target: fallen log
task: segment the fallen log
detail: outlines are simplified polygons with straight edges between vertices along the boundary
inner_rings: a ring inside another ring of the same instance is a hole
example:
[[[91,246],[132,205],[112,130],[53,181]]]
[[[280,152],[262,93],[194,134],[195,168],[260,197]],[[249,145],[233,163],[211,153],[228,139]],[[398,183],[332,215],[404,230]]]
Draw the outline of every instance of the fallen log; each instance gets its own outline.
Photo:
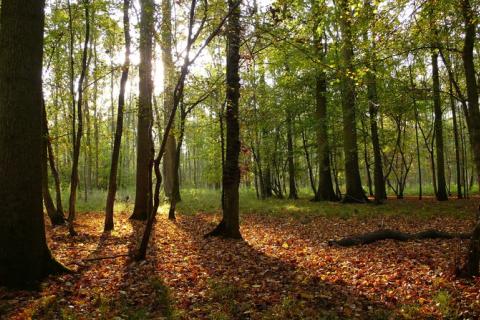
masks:
[[[463,239],[470,239],[472,234],[462,233],[450,233],[431,229],[416,233],[407,233],[389,229],[381,229],[375,231],[359,235],[355,235],[338,240],[329,240],[328,245],[336,245],[346,247],[370,244],[379,241],[391,239],[391,240],[402,241],[429,239],[452,239],[456,238]]]

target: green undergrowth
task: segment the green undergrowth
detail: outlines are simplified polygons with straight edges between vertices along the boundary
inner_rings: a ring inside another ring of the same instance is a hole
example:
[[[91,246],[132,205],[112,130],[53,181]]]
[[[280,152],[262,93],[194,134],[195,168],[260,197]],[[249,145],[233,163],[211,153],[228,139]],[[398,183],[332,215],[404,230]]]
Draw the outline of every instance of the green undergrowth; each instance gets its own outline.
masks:
[[[301,218],[307,216],[333,217],[346,219],[354,217],[361,218],[372,218],[380,216],[412,216],[416,218],[427,218],[447,216],[461,218],[473,218],[476,213],[476,200],[457,200],[452,196],[449,202],[438,202],[428,196],[420,202],[416,197],[410,197],[404,200],[391,199],[380,205],[370,204],[347,204],[327,202],[312,202],[309,189],[300,189],[300,199],[296,200],[272,198],[263,200],[257,199],[254,189],[240,189],[240,209],[242,214],[254,214],[272,216],[287,216]],[[178,213],[186,215],[201,213],[220,213],[221,191],[210,189],[181,189],[182,201],[177,205]],[[86,200],[83,192],[78,193],[77,212],[102,212],[105,207],[106,192],[102,190],[96,190],[88,193]],[[129,213],[133,210],[135,191],[132,189],[118,191],[115,212]],[[169,205],[165,201],[159,208],[159,214],[167,214]],[[62,200],[68,200],[67,193]],[[64,210],[68,209],[65,203]]]

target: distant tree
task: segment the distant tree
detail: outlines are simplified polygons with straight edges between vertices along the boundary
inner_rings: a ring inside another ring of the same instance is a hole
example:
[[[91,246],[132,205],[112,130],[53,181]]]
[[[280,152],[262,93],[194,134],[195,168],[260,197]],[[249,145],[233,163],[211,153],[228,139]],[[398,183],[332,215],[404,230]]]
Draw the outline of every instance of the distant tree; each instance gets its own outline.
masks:
[[[45,0],[2,0],[0,24],[0,96],[0,151],[0,224],[0,285],[13,286],[30,285],[47,275],[67,270],[52,257],[46,242],[42,204],[42,114],[42,70],[44,11]]]

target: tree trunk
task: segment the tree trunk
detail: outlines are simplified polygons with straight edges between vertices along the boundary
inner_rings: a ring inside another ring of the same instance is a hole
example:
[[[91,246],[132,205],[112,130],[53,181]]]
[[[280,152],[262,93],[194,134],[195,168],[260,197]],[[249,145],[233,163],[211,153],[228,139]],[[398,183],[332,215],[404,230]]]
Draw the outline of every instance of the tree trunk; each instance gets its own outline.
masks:
[[[419,195],[418,193],[419,200],[421,200],[423,196],[422,183],[422,173],[420,153],[419,140],[419,131],[418,133],[419,125],[419,121],[418,110],[415,96],[415,92],[414,90],[415,88],[413,80],[413,75],[411,66],[409,66],[409,74],[410,82],[412,93],[412,100],[414,108],[415,126],[415,131],[416,149],[417,161],[418,171]]]
[[[60,199],[60,209],[56,208],[53,202],[52,198],[50,194],[48,180],[48,166],[49,158],[48,154],[52,151],[51,145],[49,149],[50,138],[48,131],[48,125],[46,113],[45,104],[42,97],[42,165],[42,190],[45,207],[47,211],[47,214],[49,217],[53,226],[59,225],[63,225],[65,221],[63,210],[61,203],[61,197],[57,189],[57,206],[59,204],[58,199]],[[50,158],[52,158],[54,154],[50,154]],[[54,179],[58,179],[58,172],[56,178]],[[54,163],[53,166],[54,169]]]
[[[161,42],[162,56],[164,75],[164,120],[166,125],[173,106],[173,97],[175,86],[175,69],[172,56],[172,32],[171,9],[171,0],[162,0],[162,11]],[[163,171],[165,195],[169,198],[175,197],[178,202],[180,199],[180,195],[179,188],[175,189],[175,181],[179,181],[179,175],[178,168],[175,172],[176,148],[177,144],[174,132],[172,131],[169,135],[167,142],[163,163]]]
[[[459,135],[458,131],[457,114],[457,110],[454,99],[453,94],[453,90],[451,80],[450,83],[449,91],[450,95],[450,102],[452,114],[453,130],[454,139],[455,153],[456,180],[457,188],[457,199],[463,199],[462,188],[462,182],[461,178],[462,176],[461,172],[462,168],[461,163],[460,152]]]
[[[339,199],[335,193],[333,187],[331,172],[330,153],[330,147],[328,137],[328,128],[327,124],[328,120],[327,111],[327,83],[326,74],[323,70],[319,70],[316,77],[315,92],[316,105],[315,116],[317,123],[317,141],[319,168],[319,178],[317,191],[314,198],[314,201],[338,201]],[[317,42],[317,53],[320,54],[322,60],[324,60],[325,54],[325,48],[320,37]]]
[[[440,93],[440,83],[438,65],[438,55],[435,50],[432,54],[432,67],[433,89],[434,115],[435,114],[434,124],[435,128],[436,153],[437,183],[437,192],[436,194],[437,200],[442,201],[448,200],[448,196],[446,188],[445,170],[444,153],[443,134],[442,113]]]
[[[78,183],[79,179],[78,170],[79,161],[81,144],[81,140],[83,132],[83,117],[82,113],[83,95],[83,84],[87,69],[87,64],[88,46],[90,34],[89,0],[84,0],[85,18],[86,29],[85,30],[85,38],[82,57],[81,74],[78,83],[77,91],[78,95],[77,107],[78,125],[77,131],[75,135],[71,176],[71,180],[69,204],[69,214],[68,216],[69,232],[71,236],[76,235],[73,224],[75,216],[75,209]]]
[[[114,225],[114,221],[113,217],[114,213],[114,205],[117,187],[117,177],[118,165],[120,154],[120,150],[123,131],[123,123],[125,100],[125,95],[126,83],[128,79],[130,63],[130,47],[131,43],[129,14],[130,0],[124,0],[123,5],[123,16],[125,45],[125,58],[121,76],[119,97],[117,115],[116,129],[112,154],[111,166],[105,214],[104,231],[109,231],[113,229]]]
[[[350,6],[349,0],[339,0],[340,14],[340,27],[342,34],[343,41],[342,46],[342,100],[343,128],[345,164],[346,193],[344,197],[344,202],[363,203],[367,200],[361,183],[358,160],[358,153],[355,108],[356,110],[355,101],[356,96],[355,89],[355,81],[353,78],[354,69],[353,64],[353,54],[352,32]]]
[[[2,153],[0,160],[0,222],[0,284],[13,287],[33,284],[47,275],[67,270],[53,258],[47,246],[42,208],[42,63],[43,50],[44,0],[3,0],[0,21],[0,90],[0,149]]]
[[[289,184],[289,194],[288,199],[298,199],[298,195],[296,186],[295,171],[294,155],[293,144],[293,130],[292,117],[291,112],[287,110],[287,115],[286,119],[287,127],[287,142],[288,162]]]
[[[183,141],[185,129],[185,124],[187,113],[183,110],[184,106],[182,106],[182,109],[180,123],[180,132],[178,142],[176,146],[174,164],[174,170],[178,171],[180,167],[181,148],[182,148]],[[176,219],[175,214],[176,206],[178,202],[177,197],[170,197],[170,205],[168,217],[171,221]],[[173,190],[179,190],[179,176],[174,174]]]
[[[369,110],[370,126],[371,135],[374,158],[374,187],[375,191],[374,196],[377,203],[381,202],[387,199],[381,152],[377,121],[378,115],[379,103],[377,91],[376,72],[375,68],[372,65],[372,69],[367,76],[367,89]]]
[[[308,149],[307,139],[306,134],[304,128],[301,129],[302,142],[305,155],[305,158],[308,172],[308,176],[310,184],[311,187],[314,195],[318,194],[317,193],[317,190],[315,184],[315,180],[312,166],[310,157],[310,153]]]
[[[139,72],[140,76],[139,87],[139,103],[138,118],[137,151],[136,180],[136,190],[134,211],[130,219],[142,220],[146,220],[148,215],[148,208],[151,180],[151,163],[153,159],[152,148],[153,150],[153,143],[151,137],[151,132],[153,119],[152,108],[152,94],[153,88],[152,77],[152,62],[154,18],[154,5],[153,0],[141,0],[140,43],[140,61]]]
[[[468,106],[466,117],[467,125],[469,129],[471,145],[477,173],[477,181],[480,186],[480,114],[478,96],[478,90],[475,69],[473,52],[474,48],[476,34],[477,18],[470,4],[470,0],[462,0],[462,7],[465,23],[465,37],[462,55],[466,81]],[[477,223],[474,233],[475,237],[472,237],[472,243],[467,258],[466,271],[469,276],[475,276],[479,274],[480,252],[480,223]]]
[[[240,181],[239,158],[240,149],[239,130],[239,117],[240,80],[239,71],[240,49],[240,35],[241,31],[240,20],[240,8],[241,0],[228,0],[229,11],[232,12],[228,18],[227,31],[227,50],[226,73],[227,77],[226,86],[226,113],[225,117],[226,127],[226,153],[225,166],[223,172],[223,188],[224,196],[223,217],[220,223],[209,235],[230,238],[241,239],[239,224],[239,185]]]

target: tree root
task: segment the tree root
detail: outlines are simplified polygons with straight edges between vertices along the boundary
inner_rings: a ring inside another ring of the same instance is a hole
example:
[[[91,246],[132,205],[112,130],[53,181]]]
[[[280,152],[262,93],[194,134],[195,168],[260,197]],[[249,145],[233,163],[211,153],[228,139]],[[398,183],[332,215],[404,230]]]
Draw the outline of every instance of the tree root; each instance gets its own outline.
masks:
[[[369,244],[379,241],[390,239],[400,241],[428,239],[452,239],[456,238],[463,239],[470,239],[471,234],[459,233],[449,233],[432,229],[416,233],[406,233],[395,230],[387,229],[382,229],[360,235],[356,235],[337,240],[329,240],[328,245],[336,245],[346,247]]]
[[[234,230],[229,230],[226,226],[226,224],[223,219],[212,231],[204,235],[204,238],[215,237],[219,237],[233,239],[239,239],[239,240],[243,239],[241,235],[238,231]]]

